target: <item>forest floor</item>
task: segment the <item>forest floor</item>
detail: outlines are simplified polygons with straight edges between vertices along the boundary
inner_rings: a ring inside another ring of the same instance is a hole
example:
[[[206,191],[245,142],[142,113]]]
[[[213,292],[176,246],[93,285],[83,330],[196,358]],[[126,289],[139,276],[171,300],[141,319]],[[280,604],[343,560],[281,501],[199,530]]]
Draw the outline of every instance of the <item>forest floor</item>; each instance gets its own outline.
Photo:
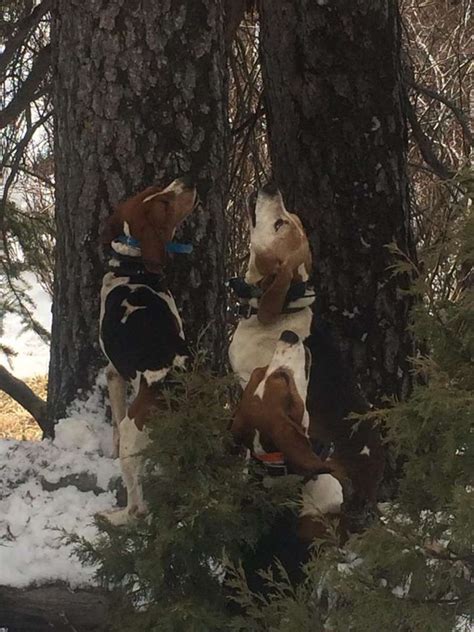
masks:
[[[20,405],[2,391],[0,391],[0,439],[32,440],[40,440],[41,436],[41,431],[38,425],[28,412],[23,409]],[[28,378],[25,381],[30,388],[42,399],[46,399],[47,381],[47,375],[40,375]]]

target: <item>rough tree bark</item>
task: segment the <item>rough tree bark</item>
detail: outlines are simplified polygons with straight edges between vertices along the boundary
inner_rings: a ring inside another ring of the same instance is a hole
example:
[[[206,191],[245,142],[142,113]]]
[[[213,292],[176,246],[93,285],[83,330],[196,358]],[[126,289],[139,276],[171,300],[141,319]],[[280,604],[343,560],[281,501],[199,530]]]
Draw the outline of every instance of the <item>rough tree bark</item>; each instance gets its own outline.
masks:
[[[390,267],[396,259],[386,246],[393,241],[404,251],[413,254],[405,166],[406,134],[400,72],[400,23],[395,0],[282,0],[277,3],[261,0],[261,51],[271,153],[275,176],[289,207],[300,215],[309,235],[314,255],[314,280],[317,291],[315,311],[333,324],[346,360],[355,371],[363,392],[371,403],[379,403],[384,396],[405,396],[410,389],[410,374],[407,359],[413,352],[412,338],[406,328],[411,301],[403,292],[407,280],[393,275]]]
[[[103,632],[110,629],[109,625],[115,605],[113,595],[100,589],[80,590],[73,591],[68,585],[49,585],[48,586],[24,588],[14,588],[6,586],[0,586],[0,630],[12,632]]]
[[[226,164],[226,68],[222,0],[181,0],[157,2],[146,0],[111,0],[107,1],[57,0],[54,8],[52,33],[56,146],[56,216],[58,233],[49,390],[49,412],[57,419],[79,390],[91,386],[103,360],[98,349],[97,339],[100,283],[103,267],[98,236],[101,222],[118,201],[151,184],[165,183],[186,172],[195,178],[205,210],[191,217],[184,228],[182,238],[193,243],[195,252],[189,257],[176,255],[169,267],[173,278],[172,287],[183,312],[187,337],[194,340],[202,326],[210,325],[203,341],[217,364],[224,353],[224,224],[223,220]]]

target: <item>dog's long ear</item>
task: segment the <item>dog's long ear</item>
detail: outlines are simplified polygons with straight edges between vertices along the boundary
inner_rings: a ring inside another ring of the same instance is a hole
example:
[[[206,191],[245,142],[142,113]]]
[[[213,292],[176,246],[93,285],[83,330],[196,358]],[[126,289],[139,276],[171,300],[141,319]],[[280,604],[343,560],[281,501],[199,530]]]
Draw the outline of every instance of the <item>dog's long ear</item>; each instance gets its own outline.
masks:
[[[291,218],[300,231],[303,238],[299,248],[290,253],[288,261],[295,272],[297,278],[301,279],[300,268],[302,263],[308,276],[311,276],[312,270],[312,256],[311,251],[304,227],[301,220],[298,215],[291,213]]]
[[[172,240],[174,231],[184,218],[193,211],[195,199],[195,189],[183,187],[177,190],[169,187],[163,191],[151,194],[143,199],[143,203],[146,207],[145,211],[151,230],[145,230],[141,237],[142,256],[146,267],[153,271],[165,264],[166,256],[166,243]]]
[[[276,321],[282,312],[286,296],[292,280],[292,271],[290,265],[282,264],[276,273],[261,297],[259,303],[257,317],[262,324],[270,324]]]
[[[123,227],[124,219],[128,221],[130,228],[131,219],[139,206],[142,204],[143,200],[160,191],[160,188],[154,186],[148,188],[132,197],[126,200],[121,202],[109,217],[105,219],[101,228],[100,238],[103,245],[107,245],[123,233],[124,225]],[[132,236],[137,237],[137,235]]]
[[[254,369],[235,412],[233,420],[230,426],[230,430],[236,442],[245,445],[251,449],[255,431],[255,428],[251,421],[254,403],[253,399],[255,391],[260,383],[264,379],[268,366],[263,367],[258,367]]]
[[[244,411],[238,409],[235,414],[230,427],[231,434],[236,445],[244,446],[251,449],[255,432],[251,425],[246,419]]]
[[[140,238],[142,256],[145,267],[152,272],[159,272],[161,266],[165,265],[166,259],[166,243],[172,240],[173,235],[173,231],[172,227],[165,224],[160,226],[154,223],[153,230],[151,226],[142,233]]]
[[[108,245],[116,238],[123,233],[123,223],[120,219],[119,213],[116,209],[109,217],[105,219],[102,226],[100,236],[101,243],[104,245]]]
[[[284,455],[286,459],[292,466],[296,473],[304,476],[319,473],[331,473],[332,469],[330,465],[321,460],[314,452],[308,438],[304,433],[301,427],[294,422],[288,415],[279,414],[275,419],[271,427],[271,432],[272,440],[275,445]]]

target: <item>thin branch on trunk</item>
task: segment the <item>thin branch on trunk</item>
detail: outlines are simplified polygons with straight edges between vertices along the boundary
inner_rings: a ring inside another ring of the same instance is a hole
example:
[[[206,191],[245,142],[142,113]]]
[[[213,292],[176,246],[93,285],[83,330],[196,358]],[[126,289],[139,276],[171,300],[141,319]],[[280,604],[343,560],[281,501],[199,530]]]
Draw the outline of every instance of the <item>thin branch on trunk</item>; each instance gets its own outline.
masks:
[[[473,137],[470,128],[468,119],[459,107],[449,99],[435,90],[427,87],[416,82],[408,80],[408,85],[418,92],[423,94],[446,105],[454,114],[462,128],[466,142],[471,146],[473,145]]]
[[[441,162],[434,152],[431,141],[422,129],[415,111],[407,95],[405,101],[406,109],[406,113],[412,130],[413,136],[418,146],[422,156],[425,161],[439,178],[443,180],[449,180],[454,176],[454,172]]]
[[[15,180],[25,150],[28,144],[35,133],[41,126],[43,126],[52,114],[52,112],[47,112],[27,129],[22,139],[16,144],[14,157],[10,165],[10,172],[4,183],[2,195],[0,199],[0,231],[3,230],[4,217],[9,191]]]
[[[46,85],[39,89],[47,74],[50,65],[51,49],[49,44],[40,50],[36,56],[29,74],[10,103],[4,109],[0,111],[0,129],[2,129],[18,117],[28,104],[47,93],[50,86]]]
[[[8,65],[15,55],[15,54],[25,41],[33,29],[38,25],[41,20],[51,8],[51,0],[43,0],[43,2],[36,6],[30,14],[17,23],[15,32],[6,43],[3,52],[0,56],[0,77],[3,76]]]
[[[26,383],[12,375],[5,367],[0,365],[0,388],[11,397],[25,409],[29,412],[38,424],[43,432],[45,437],[54,437],[53,425],[47,416],[46,402],[39,397],[30,389]]]

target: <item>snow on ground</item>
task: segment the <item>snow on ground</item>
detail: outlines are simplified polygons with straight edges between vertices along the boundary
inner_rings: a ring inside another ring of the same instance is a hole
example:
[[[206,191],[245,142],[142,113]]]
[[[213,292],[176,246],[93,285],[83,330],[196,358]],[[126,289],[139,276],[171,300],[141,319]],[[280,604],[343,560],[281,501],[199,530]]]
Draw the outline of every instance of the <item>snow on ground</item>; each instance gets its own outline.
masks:
[[[48,372],[49,354],[49,346],[41,340],[39,336],[30,330],[25,332],[20,317],[15,314],[6,314],[3,321],[4,331],[2,342],[17,352],[16,356],[12,357],[10,370],[16,377],[23,378],[36,375],[43,375]],[[35,304],[34,317],[49,332],[51,327],[51,298],[39,284],[34,274],[30,273],[25,273],[22,278],[30,288],[28,294]]]
[[[112,427],[104,422],[105,413],[98,384],[86,401],[75,403],[68,412],[68,417],[57,424],[55,441],[36,442],[7,440],[0,441],[0,584],[19,587],[62,581],[74,588],[92,584],[94,569],[83,567],[72,554],[72,547],[63,542],[63,532],[74,533],[92,540],[98,535],[92,519],[96,512],[111,509],[116,503],[115,491],[120,481],[119,461],[110,458],[112,443]]]

